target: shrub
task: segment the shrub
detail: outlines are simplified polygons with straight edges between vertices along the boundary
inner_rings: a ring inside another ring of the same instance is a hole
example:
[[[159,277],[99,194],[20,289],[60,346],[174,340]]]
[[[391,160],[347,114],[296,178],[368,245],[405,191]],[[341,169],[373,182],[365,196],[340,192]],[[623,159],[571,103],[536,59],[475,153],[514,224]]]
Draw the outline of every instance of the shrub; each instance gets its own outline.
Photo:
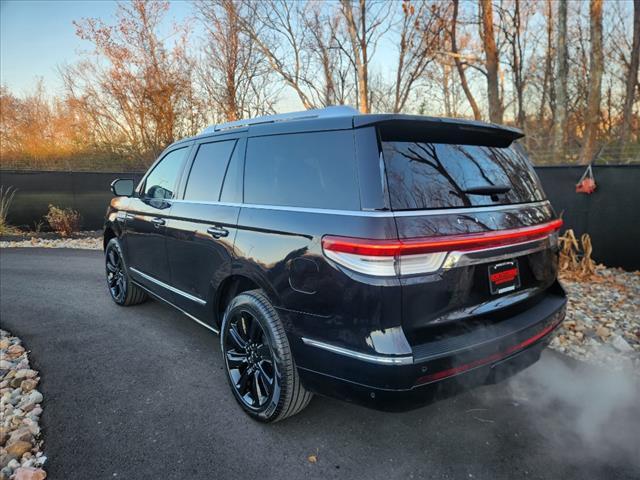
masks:
[[[63,237],[67,237],[80,230],[80,222],[81,218],[79,213],[77,211],[70,209],[63,209],[49,204],[49,209],[45,218],[53,230],[58,233]]]
[[[0,187],[0,235],[11,233],[14,229],[7,224],[6,219],[7,215],[15,194],[16,189],[10,186],[5,189],[4,187]]]

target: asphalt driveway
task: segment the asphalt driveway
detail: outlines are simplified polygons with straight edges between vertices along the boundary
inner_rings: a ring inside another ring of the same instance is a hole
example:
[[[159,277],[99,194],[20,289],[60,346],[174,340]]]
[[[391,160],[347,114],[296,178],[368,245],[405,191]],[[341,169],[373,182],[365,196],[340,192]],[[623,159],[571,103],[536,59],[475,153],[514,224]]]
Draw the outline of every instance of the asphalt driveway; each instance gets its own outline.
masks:
[[[49,479],[79,479],[322,478],[538,479],[640,478],[640,388],[627,377],[576,365],[550,351],[534,366],[506,383],[480,389],[408,413],[394,414],[377,412],[317,396],[302,414],[271,426],[256,423],[242,414],[233,400],[224,377],[217,337],[168,306],[152,301],[137,307],[120,308],[110,300],[103,280],[102,252],[73,250],[7,249],[0,250],[0,320],[2,327],[21,337],[31,351],[31,364],[41,371],[44,400],[43,422]],[[317,463],[308,462],[309,455],[317,455]]]

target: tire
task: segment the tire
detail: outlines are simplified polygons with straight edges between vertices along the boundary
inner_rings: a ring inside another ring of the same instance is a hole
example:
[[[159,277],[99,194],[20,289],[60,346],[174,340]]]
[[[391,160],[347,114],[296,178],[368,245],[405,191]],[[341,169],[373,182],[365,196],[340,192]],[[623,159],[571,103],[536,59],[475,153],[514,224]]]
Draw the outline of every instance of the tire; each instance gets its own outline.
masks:
[[[121,306],[130,306],[139,304],[145,301],[148,297],[146,292],[132,282],[128,274],[121,246],[118,238],[112,238],[108,243],[105,250],[105,267],[107,282],[107,286],[111,296],[115,303]]]
[[[305,390],[300,381],[286,334],[278,314],[272,304],[261,290],[252,290],[240,294],[231,301],[224,314],[220,337],[222,354],[228,381],[235,399],[247,414],[254,419],[266,423],[279,421],[298,413],[308,405],[313,394]]]

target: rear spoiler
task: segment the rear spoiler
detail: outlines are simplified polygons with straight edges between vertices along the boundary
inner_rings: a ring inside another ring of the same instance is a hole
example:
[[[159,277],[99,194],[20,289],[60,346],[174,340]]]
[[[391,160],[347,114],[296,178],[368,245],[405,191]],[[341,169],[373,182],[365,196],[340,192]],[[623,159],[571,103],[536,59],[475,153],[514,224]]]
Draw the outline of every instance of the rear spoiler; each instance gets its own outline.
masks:
[[[353,124],[354,128],[369,126],[376,126],[383,141],[406,141],[455,144],[477,145],[482,146],[507,147],[515,140],[524,137],[524,133],[520,129],[477,121],[412,115],[390,114],[375,114],[371,115],[357,115],[353,117]]]

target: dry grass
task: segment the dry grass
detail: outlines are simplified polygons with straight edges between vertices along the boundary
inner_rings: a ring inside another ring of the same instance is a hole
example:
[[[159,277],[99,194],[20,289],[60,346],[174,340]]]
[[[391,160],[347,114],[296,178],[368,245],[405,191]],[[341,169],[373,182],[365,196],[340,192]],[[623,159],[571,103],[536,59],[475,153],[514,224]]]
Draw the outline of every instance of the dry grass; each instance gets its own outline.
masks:
[[[589,234],[583,234],[578,241],[572,229],[568,229],[563,236],[559,238],[561,247],[559,261],[560,274],[565,278],[578,281],[583,281],[592,279],[595,275],[596,265],[591,256],[593,250]]]
[[[15,195],[16,189],[10,186],[5,189],[4,187],[0,187],[0,235],[13,234],[18,230],[16,228],[9,225],[8,224],[6,219]]]

